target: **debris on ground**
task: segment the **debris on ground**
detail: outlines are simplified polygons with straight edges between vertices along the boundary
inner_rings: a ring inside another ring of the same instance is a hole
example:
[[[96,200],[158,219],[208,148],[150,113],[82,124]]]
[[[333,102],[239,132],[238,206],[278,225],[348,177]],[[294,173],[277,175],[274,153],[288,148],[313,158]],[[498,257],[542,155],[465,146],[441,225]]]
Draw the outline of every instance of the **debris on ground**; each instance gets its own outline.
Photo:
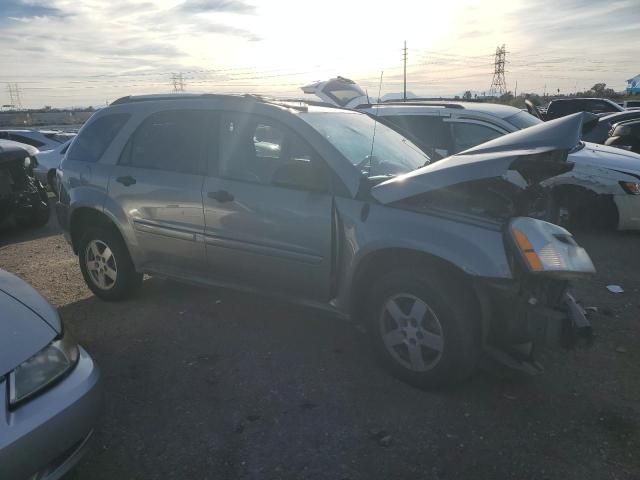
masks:
[[[376,440],[379,445],[383,447],[387,447],[391,445],[392,441],[392,436],[385,430],[370,430],[369,434],[372,439]]]
[[[616,347],[615,351],[619,353],[626,353],[627,351],[627,349],[626,348],[622,346],[617,346],[619,347]]]
[[[622,287],[618,285],[607,285],[606,289],[607,288],[611,293],[624,293],[624,291]]]

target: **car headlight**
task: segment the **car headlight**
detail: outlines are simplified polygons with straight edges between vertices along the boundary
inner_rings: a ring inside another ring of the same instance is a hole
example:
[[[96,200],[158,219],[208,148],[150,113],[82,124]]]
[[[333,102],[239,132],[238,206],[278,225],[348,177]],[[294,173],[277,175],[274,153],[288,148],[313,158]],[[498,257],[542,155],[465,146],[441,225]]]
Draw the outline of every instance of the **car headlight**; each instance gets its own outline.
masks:
[[[33,356],[21,364],[9,374],[9,401],[11,407],[19,403],[28,399],[60,379],[74,367],[78,360],[79,354],[78,346],[69,334],[65,334],[60,338],[55,340]]]
[[[640,195],[640,182],[630,182],[620,181],[619,183],[620,185],[626,193],[636,195]]]
[[[514,243],[528,271],[532,273],[547,274],[553,274],[554,276],[567,277],[595,273],[595,268],[587,252],[577,244],[570,233],[562,227],[543,221],[527,217],[513,218],[509,226],[509,230]]]

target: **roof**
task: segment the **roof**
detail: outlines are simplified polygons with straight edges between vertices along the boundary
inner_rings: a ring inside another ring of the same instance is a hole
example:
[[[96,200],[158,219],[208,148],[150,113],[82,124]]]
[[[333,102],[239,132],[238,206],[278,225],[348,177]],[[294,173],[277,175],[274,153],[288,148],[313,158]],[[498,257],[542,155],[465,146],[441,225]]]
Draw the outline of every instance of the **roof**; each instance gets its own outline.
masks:
[[[325,112],[340,110],[347,112],[353,113],[353,110],[331,105],[324,102],[310,101],[303,99],[284,99],[259,95],[249,94],[217,94],[209,93],[199,94],[180,93],[176,94],[153,94],[122,97],[111,103],[110,105],[119,105],[133,103],[157,101],[196,100],[201,99],[224,99],[242,102],[258,102],[267,105],[271,105],[282,108],[308,112]]]
[[[52,130],[30,129],[26,129],[4,128],[0,128],[0,131],[6,132],[25,133],[32,133],[37,132],[35,133],[50,134],[56,134],[63,133],[57,130]]]
[[[410,101],[405,102],[388,102],[380,104],[363,105],[357,108],[374,108],[382,110],[396,108],[400,106],[410,110],[414,109],[417,111],[426,107],[439,108],[443,109],[446,108],[460,109],[489,114],[501,118],[507,118],[523,110],[511,106],[491,103],[469,102],[447,101]]]

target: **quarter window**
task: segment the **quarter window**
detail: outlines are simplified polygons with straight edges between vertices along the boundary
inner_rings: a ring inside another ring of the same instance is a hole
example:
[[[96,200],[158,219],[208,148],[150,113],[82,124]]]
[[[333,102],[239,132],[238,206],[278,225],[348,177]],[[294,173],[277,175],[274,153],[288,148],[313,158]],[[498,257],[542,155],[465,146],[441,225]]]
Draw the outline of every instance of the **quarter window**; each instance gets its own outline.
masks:
[[[76,161],[93,163],[98,162],[108,147],[120,130],[131,116],[125,113],[114,113],[101,116],[82,129],[69,150],[67,157],[68,161]]]
[[[457,153],[489,141],[503,135],[503,134],[492,128],[482,125],[470,123],[452,123],[452,132],[454,148],[454,153]]]
[[[203,170],[202,166],[203,162],[202,148],[204,125],[206,121],[204,111],[167,111],[155,113],[147,118],[134,133],[123,153],[120,163],[138,168],[153,169],[190,174],[201,174]]]

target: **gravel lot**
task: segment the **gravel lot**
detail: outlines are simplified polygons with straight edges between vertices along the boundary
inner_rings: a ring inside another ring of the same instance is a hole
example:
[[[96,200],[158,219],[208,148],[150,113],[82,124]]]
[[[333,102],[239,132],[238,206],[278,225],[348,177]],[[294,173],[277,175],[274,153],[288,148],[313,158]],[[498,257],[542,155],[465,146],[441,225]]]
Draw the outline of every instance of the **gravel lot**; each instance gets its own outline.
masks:
[[[640,479],[640,234],[581,234],[578,239],[589,251],[599,271],[595,279],[575,285],[576,297],[586,306],[598,306],[599,312],[591,315],[597,334],[594,347],[568,352],[544,352],[541,359],[548,372],[539,377],[508,382],[484,373],[456,390],[443,393],[423,393],[389,377],[371,358],[365,336],[348,324],[315,311],[231,291],[202,289],[153,278],[147,279],[138,297],[122,303],[106,303],[95,298],[85,287],[76,260],[52,219],[49,226],[39,230],[0,233],[0,266],[30,282],[59,309],[61,317],[102,368],[105,397],[104,414],[97,429],[93,448],[72,476],[76,479],[406,479]],[[604,288],[609,283],[621,284],[626,293],[613,295]]]

